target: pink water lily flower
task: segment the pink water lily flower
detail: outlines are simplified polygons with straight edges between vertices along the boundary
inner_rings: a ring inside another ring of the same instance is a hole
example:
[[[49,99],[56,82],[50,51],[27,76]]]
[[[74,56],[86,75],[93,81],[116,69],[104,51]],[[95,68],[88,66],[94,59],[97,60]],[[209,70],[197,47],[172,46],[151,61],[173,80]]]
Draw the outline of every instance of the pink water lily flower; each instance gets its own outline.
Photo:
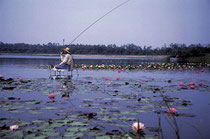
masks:
[[[169,108],[168,111],[168,113],[175,113],[176,111],[176,109],[174,108]]]
[[[23,78],[19,78],[19,81],[22,82],[23,82]]]
[[[195,86],[191,85],[190,87],[191,89],[195,89]]]
[[[50,94],[49,96],[50,98],[54,98],[55,96],[55,94]]]
[[[10,125],[10,130],[13,130],[11,131],[19,129],[19,126],[17,125],[12,125],[11,127]]]
[[[180,83],[180,86],[184,86],[184,83]]]
[[[140,123],[136,122],[132,124],[132,129],[137,132],[139,130],[137,129],[144,130],[145,128],[144,124],[139,122]]]
[[[193,85],[194,85],[194,82],[191,82],[188,84]]]

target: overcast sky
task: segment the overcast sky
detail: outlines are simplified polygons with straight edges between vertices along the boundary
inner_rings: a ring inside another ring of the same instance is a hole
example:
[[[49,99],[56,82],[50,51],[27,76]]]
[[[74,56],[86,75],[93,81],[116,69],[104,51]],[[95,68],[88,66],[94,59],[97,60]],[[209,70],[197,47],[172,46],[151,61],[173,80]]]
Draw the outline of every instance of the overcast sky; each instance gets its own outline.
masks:
[[[149,45],[162,47],[164,44],[177,43],[193,44],[197,43],[206,44],[210,43],[210,0],[132,0],[111,13],[98,22],[88,30],[73,43],[78,44],[112,44],[121,45],[131,43],[138,45]],[[49,42],[53,42],[62,44],[62,40],[65,39],[65,44],[69,44],[77,35],[96,20],[115,7],[126,0],[0,0],[0,42],[9,43],[45,44]]]

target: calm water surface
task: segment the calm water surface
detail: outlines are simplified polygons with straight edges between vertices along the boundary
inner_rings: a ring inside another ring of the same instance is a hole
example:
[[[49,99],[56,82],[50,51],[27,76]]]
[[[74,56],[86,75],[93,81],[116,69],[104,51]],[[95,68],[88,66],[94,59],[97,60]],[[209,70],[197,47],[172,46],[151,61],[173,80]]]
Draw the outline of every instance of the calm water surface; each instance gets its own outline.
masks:
[[[119,137],[126,138],[138,138],[136,133],[132,130],[131,125],[138,120],[145,124],[145,138],[156,138],[161,135],[158,129],[162,129],[162,137],[167,139],[176,138],[175,130],[170,122],[173,118],[168,114],[166,104],[176,109],[176,114],[175,119],[178,126],[180,138],[209,138],[210,134],[209,130],[210,124],[210,89],[209,85],[210,81],[210,74],[208,69],[204,72],[197,73],[190,70],[178,71],[167,71],[151,70],[148,72],[145,70],[135,71],[137,70],[126,70],[118,73],[118,70],[89,70],[75,69],[73,72],[73,77],[69,79],[50,79],[50,70],[43,65],[54,65],[59,62],[57,58],[48,58],[28,59],[15,57],[11,58],[0,58],[0,74],[4,76],[4,79],[13,78],[11,82],[5,82],[1,81],[0,88],[0,116],[1,120],[0,125],[1,129],[0,134],[1,138],[9,138],[22,137],[27,138],[34,137],[67,138],[101,138]],[[84,59],[76,61],[79,64],[88,64],[88,60],[90,64],[101,64],[104,60],[91,60]],[[115,61],[114,64],[141,64],[141,62],[129,59],[130,60]],[[8,127],[15,124],[19,125],[19,130],[11,132]],[[195,82],[195,89],[190,89],[189,82]],[[50,100],[49,96],[51,93],[55,94],[55,98]],[[23,78],[24,82],[19,82],[18,78]],[[181,82],[185,84],[183,88],[179,86]],[[198,86],[198,82],[203,82],[202,86]],[[161,92],[167,102],[164,102]],[[108,61],[109,65],[113,61]],[[107,82],[103,79],[107,77]],[[121,79],[116,80],[117,76]]]

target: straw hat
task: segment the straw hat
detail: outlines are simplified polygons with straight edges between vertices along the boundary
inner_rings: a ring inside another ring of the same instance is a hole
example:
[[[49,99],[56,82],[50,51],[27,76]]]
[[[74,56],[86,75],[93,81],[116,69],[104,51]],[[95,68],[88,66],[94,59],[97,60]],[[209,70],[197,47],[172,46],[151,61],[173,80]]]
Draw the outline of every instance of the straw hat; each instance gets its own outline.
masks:
[[[70,47],[69,49],[68,47],[64,49],[65,52],[70,53]]]

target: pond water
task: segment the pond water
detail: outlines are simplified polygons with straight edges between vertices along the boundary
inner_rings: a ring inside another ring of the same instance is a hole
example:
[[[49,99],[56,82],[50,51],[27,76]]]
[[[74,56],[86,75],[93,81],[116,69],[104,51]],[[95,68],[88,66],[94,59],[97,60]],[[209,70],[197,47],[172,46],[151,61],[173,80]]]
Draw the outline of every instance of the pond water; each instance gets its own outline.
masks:
[[[178,138],[209,138],[210,134],[209,130],[210,124],[210,98],[210,73],[208,64],[192,64],[187,63],[182,65],[169,63],[154,63],[135,61],[137,59],[122,59],[113,61],[111,60],[103,62],[103,59],[77,59],[77,65],[73,72],[73,76],[66,78],[51,78],[54,73],[50,72],[47,65],[54,65],[59,62],[57,58],[38,58],[34,57],[30,58],[8,57],[0,58],[0,75],[4,75],[0,80],[0,138],[85,138],[98,138],[159,138],[173,139]],[[144,124],[145,128],[138,133],[132,129],[132,124],[139,121]],[[13,131],[9,130],[11,125],[19,125],[18,129]],[[168,108],[176,108],[175,113],[168,112]],[[194,89],[191,89],[189,82],[194,82]],[[48,97],[53,93],[55,97]],[[180,87],[180,83],[185,84]],[[106,65],[99,65],[104,63]],[[23,81],[19,80],[21,77]]]

